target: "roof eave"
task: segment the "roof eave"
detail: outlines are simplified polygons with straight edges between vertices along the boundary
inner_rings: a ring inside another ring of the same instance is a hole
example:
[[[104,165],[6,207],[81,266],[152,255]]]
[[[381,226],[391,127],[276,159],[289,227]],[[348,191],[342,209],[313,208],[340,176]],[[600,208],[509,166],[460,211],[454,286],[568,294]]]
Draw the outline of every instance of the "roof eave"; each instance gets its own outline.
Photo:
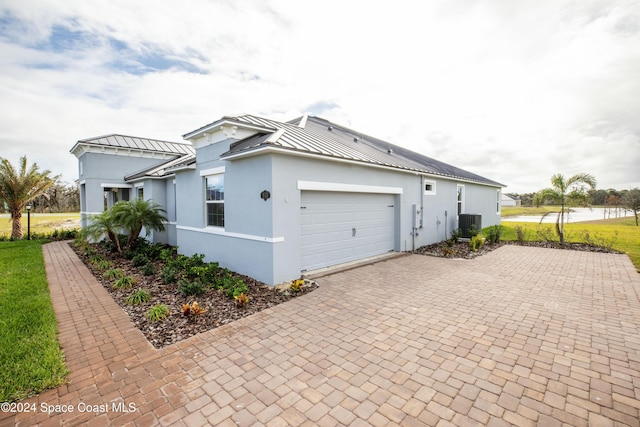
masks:
[[[270,144],[263,144],[260,146],[254,147],[240,152],[234,153],[229,152],[221,154],[220,158],[228,161],[271,153],[282,154],[303,157],[309,157],[338,162],[356,164],[367,167],[378,168],[417,175],[426,176],[462,182],[471,183],[493,187],[505,187],[505,185],[491,181],[480,181],[452,175],[440,174],[435,172],[418,169],[407,168],[370,162],[327,155],[320,153],[315,153],[287,148]]]
[[[231,117],[224,117],[217,121],[183,135],[183,139],[188,140],[201,136],[207,133],[211,133],[221,126],[235,126],[260,132],[273,132],[277,130],[276,128],[265,127],[241,121]]]

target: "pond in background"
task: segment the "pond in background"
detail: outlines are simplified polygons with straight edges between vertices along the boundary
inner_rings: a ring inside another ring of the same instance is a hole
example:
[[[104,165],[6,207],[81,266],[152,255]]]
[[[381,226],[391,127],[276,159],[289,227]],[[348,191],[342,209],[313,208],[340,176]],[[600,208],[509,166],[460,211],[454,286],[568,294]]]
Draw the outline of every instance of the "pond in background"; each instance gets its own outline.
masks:
[[[571,212],[565,214],[565,222],[571,223],[574,222],[580,222],[596,220],[616,218],[629,216],[632,214],[622,209],[596,208],[571,208]],[[541,219],[542,219],[542,223],[555,223],[557,218],[557,213],[550,213],[543,218],[543,220],[541,215],[522,215],[502,217],[502,222],[523,222],[540,223]]]

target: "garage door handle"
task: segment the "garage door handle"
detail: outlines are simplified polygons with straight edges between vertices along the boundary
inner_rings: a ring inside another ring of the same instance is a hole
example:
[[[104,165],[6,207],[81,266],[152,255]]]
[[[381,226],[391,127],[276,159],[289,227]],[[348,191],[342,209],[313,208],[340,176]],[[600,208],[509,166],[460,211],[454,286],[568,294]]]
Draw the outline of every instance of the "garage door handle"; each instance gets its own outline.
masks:
[[[356,228],[352,228],[352,237],[355,237],[356,235]]]

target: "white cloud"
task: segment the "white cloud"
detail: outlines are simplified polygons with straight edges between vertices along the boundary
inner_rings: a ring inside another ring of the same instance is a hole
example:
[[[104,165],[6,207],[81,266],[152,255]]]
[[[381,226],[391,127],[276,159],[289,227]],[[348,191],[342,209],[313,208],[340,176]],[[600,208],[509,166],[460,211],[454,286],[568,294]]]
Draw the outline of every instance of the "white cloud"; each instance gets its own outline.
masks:
[[[445,1],[431,2],[329,1],[312,3],[281,0],[270,2],[192,1],[185,5],[169,1],[130,2],[126,1],[87,2],[79,0],[22,1],[19,5],[0,0],[0,105],[5,113],[0,119],[2,156],[15,159],[25,153],[44,167],[63,174],[67,182],[75,177],[75,159],[67,152],[77,139],[115,132],[172,140],[223,115],[245,112],[286,120],[308,111],[510,185],[507,191],[533,191],[547,185],[552,173],[593,172],[603,187],[639,187],[640,133],[638,122],[640,83],[640,7],[635,1]]]

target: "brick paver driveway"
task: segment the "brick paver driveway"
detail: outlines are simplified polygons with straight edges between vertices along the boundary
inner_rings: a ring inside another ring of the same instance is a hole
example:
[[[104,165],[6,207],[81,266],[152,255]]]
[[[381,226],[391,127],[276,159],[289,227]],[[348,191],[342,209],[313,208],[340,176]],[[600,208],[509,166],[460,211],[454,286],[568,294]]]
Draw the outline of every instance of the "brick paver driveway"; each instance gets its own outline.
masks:
[[[443,425],[640,426],[640,277],[626,256],[507,246],[475,260],[453,260],[410,255],[322,278],[317,292],[158,351],[151,348],[99,285],[89,277],[64,244],[45,245],[52,294],[61,329],[61,341],[71,369],[70,384],[26,402],[73,405],[74,412],[25,414],[0,420],[1,425],[12,423],[116,425],[318,425]],[[114,404],[105,411],[79,412],[79,407]],[[95,310],[73,310],[76,304],[89,298]],[[126,414],[118,404],[132,405],[135,410]]]

